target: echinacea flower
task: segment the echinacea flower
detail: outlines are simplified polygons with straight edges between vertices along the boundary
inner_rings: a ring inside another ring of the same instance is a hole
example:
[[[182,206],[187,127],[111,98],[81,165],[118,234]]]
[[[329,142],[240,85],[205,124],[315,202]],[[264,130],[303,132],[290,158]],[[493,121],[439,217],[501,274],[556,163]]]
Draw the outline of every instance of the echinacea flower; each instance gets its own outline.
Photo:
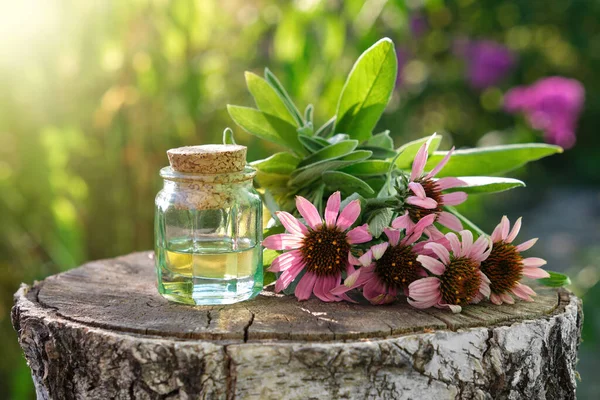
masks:
[[[428,148],[430,139],[420,147],[415,157],[407,188],[413,193],[405,199],[405,214],[392,221],[392,227],[396,229],[410,229],[423,218],[431,214],[436,214],[435,221],[453,230],[458,231],[462,229],[462,225],[459,219],[451,213],[443,210],[444,205],[453,206],[463,203],[467,198],[467,193],[459,191],[443,194],[443,190],[466,185],[464,181],[454,177],[446,177],[435,180],[435,176],[448,162],[454,149],[453,147],[434,169],[424,175],[424,170],[428,157]]]
[[[521,217],[516,221],[509,233],[510,223],[507,217],[503,216],[501,222],[497,226],[491,236],[493,243],[490,255],[481,265],[481,270],[491,281],[490,286],[491,292],[490,301],[498,305],[504,303],[513,304],[514,300],[510,293],[526,301],[534,301],[530,296],[535,296],[535,292],[528,286],[519,282],[525,277],[536,279],[545,278],[550,276],[541,266],[546,264],[545,260],[535,257],[523,258],[520,253],[529,249],[537,242],[537,237],[518,245],[511,244],[518,234],[521,227]]]
[[[301,272],[305,271],[295,290],[295,295],[298,300],[307,300],[313,292],[319,299],[326,302],[343,300],[329,293],[333,288],[339,285],[344,271],[349,275],[356,271],[349,261],[351,245],[369,242],[372,238],[366,224],[349,230],[360,215],[360,200],[351,201],[340,213],[341,196],[339,191],[329,196],[323,220],[315,206],[302,196],[296,196],[296,207],[308,226],[287,212],[278,212],[277,216],[288,232],[267,237],[262,245],[271,250],[288,250],[274,259],[269,270],[273,272],[282,272],[276,281],[275,290],[279,292],[289,286]]]
[[[417,308],[423,309],[431,307],[444,308],[449,308],[455,313],[460,312],[464,304],[477,303],[490,295],[490,281],[480,269],[480,265],[489,255],[491,251],[491,240],[486,236],[481,236],[474,243],[472,232],[463,229],[460,233],[462,239],[462,243],[453,232],[446,234],[450,247],[450,251],[444,246],[438,243],[428,243],[425,247],[430,249],[435,253],[436,257],[420,255],[416,258],[433,276],[417,280],[409,285],[409,304]]]
[[[463,58],[467,64],[467,77],[470,85],[477,89],[482,89],[499,84],[508,74],[512,70],[516,63],[516,58],[515,54],[503,45],[491,40],[480,40],[458,39],[454,44],[454,52]]]
[[[408,285],[426,274],[422,266],[417,260],[418,253],[414,251],[413,245],[422,235],[424,229],[433,223],[435,215],[429,215],[423,219],[411,229],[407,231],[402,239],[400,230],[385,228],[384,232],[390,241],[375,245],[358,259],[351,257],[352,264],[363,266],[348,276],[342,285],[334,289],[331,293],[339,295],[356,288],[362,288],[364,297],[370,302],[377,305],[389,303],[395,300],[400,290],[406,295]]]

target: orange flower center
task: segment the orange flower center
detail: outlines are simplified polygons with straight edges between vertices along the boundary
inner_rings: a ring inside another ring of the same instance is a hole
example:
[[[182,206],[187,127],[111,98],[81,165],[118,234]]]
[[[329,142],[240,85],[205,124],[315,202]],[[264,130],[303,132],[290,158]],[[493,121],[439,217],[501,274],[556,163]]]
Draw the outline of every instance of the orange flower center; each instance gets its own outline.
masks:
[[[492,250],[489,256],[481,265],[481,271],[491,280],[490,288],[492,293],[497,294],[503,294],[509,292],[521,280],[522,276],[523,266],[522,262],[523,258],[514,245],[501,241],[493,244]]]
[[[300,251],[305,262],[307,271],[312,272],[320,276],[334,276],[346,269],[348,254],[350,250],[350,246],[347,240],[346,233],[336,228],[331,228],[324,225],[320,228],[309,232],[305,237]]]
[[[421,277],[418,273],[420,269],[420,265],[417,261],[417,256],[412,250],[411,246],[399,245],[392,247],[388,247],[382,257],[376,261],[375,269],[375,273],[379,278],[383,282],[389,287],[398,289],[408,287],[408,285]]]
[[[435,200],[438,204],[436,208],[430,209],[426,209],[418,206],[407,204],[406,207],[413,222],[417,222],[424,217],[434,213],[436,214],[442,211],[442,194],[441,190],[438,185],[435,181],[431,179],[419,178],[414,182],[421,184],[424,189],[426,196]]]
[[[468,258],[462,257],[460,258],[453,258],[443,274],[440,278],[441,283],[440,288],[442,296],[443,302],[447,304],[460,305],[468,303],[477,295],[481,284],[481,278],[478,267],[474,261]]]

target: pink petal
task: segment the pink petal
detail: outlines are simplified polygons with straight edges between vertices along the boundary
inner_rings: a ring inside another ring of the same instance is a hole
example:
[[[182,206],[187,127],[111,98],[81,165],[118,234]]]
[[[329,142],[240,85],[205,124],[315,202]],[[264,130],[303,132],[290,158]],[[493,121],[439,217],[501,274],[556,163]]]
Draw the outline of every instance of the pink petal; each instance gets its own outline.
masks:
[[[384,242],[377,245],[371,247],[371,249],[373,256],[376,260],[378,260],[382,257],[389,245],[389,243],[388,242]]]
[[[357,219],[360,214],[360,200],[353,200],[344,208],[338,218],[337,222],[337,226],[340,230],[344,231],[346,230],[355,223]]]
[[[534,257],[528,257],[530,258],[525,258],[522,262],[525,267],[539,267],[544,265],[547,264],[546,260],[540,258]]]
[[[276,292],[279,292],[286,288],[295,280],[299,273],[303,270],[305,266],[305,262],[298,262],[300,263],[295,263],[289,268],[284,271],[278,278],[276,282],[275,289]]]
[[[506,216],[503,216],[501,222],[501,239],[505,241],[509,233],[510,223],[508,219]]]
[[[512,289],[512,293],[516,295],[518,297],[526,301],[533,301],[528,292],[524,288],[531,290],[530,288],[525,285],[518,284]]]
[[[369,266],[372,262],[372,252],[373,251],[369,250],[360,257],[359,258],[358,260],[360,265],[361,265],[364,267]]]
[[[354,288],[357,281],[363,271],[363,269],[357,269],[355,272],[347,276],[347,277],[344,281],[342,286],[344,286],[348,288],[348,290]]]
[[[439,304],[439,308],[446,308],[450,309],[454,314],[459,313],[462,311],[462,307],[458,305],[448,304]]]
[[[422,176],[427,160],[428,156],[428,147],[429,141],[425,142],[419,149],[417,153],[413,162],[410,178],[410,181],[413,181]]]
[[[431,307],[437,304],[441,301],[441,294],[437,294],[432,296],[426,300],[419,301],[415,301],[410,298],[407,299],[407,302],[412,306],[419,309],[426,309]]]
[[[385,295],[387,292],[384,284],[374,275],[370,280],[366,282],[363,288],[363,294],[365,298],[371,302],[380,295]]]
[[[291,250],[300,248],[303,244],[303,238],[295,235],[289,234],[275,234],[277,235],[272,235],[263,240],[262,245],[268,249],[277,250]]]
[[[482,282],[479,289],[479,293],[486,297],[489,297],[491,293],[491,290],[489,284],[485,282]],[[481,273],[482,275],[484,274],[482,273]]]
[[[323,222],[316,207],[306,199],[300,196],[296,196],[296,206],[299,212],[305,220],[310,227],[314,230],[320,228],[323,224]]]
[[[489,244],[490,246],[490,240],[487,236],[483,235],[481,235],[475,242],[471,248],[471,252],[467,255],[471,258],[476,258],[482,255],[482,254],[486,249]]]
[[[429,227],[433,224],[436,218],[436,214],[429,214],[419,220],[415,226],[411,229],[407,230],[407,234],[415,236],[414,240],[411,239],[409,245],[415,241],[421,237],[424,230]]]
[[[459,231],[463,229],[462,223],[460,221],[455,215],[449,212],[443,211],[438,214],[437,222],[445,226],[450,229],[455,231]]]
[[[501,305],[503,301],[502,300],[501,296],[492,293],[490,296],[490,300],[493,304],[497,305]]]
[[[400,238],[400,231],[396,229],[384,228],[385,233],[388,238],[391,245],[394,246],[398,245]]]
[[[419,279],[411,283],[408,288],[409,290],[409,296],[416,300],[421,300],[429,298],[434,294],[440,294],[440,286],[441,282],[439,278],[435,277],[427,277],[425,278]]]
[[[443,245],[439,243],[432,242],[425,245],[425,248],[430,250],[433,251],[444,264],[447,265],[450,263],[450,256],[448,251]]]
[[[419,197],[413,196],[409,196],[406,200],[407,203],[413,205],[427,209],[432,209],[436,208],[438,203],[433,199],[428,197],[424,199],[420,199]]]
[[[528,250],[535,245],[538,240],[538,238],[534,238],[527,241],[516,246],[516,250],[520,252],[522,252]]]
[[[500,222],[495,228],[493,232],[490,237],[494,243],[498,242],[502,240],[502,222]]]
[[[507,236],[505,242],[510,243],[515,239],[519,232],[521,227],[522,221],[522,217],[518,218],[508,236]]]
[[[337,218],[339,213],[341,201],[341,195],[339,191],[337,191],[331,195],[328,200],[324,215],[327,226],[331,227],[335,226]]]
[[[427,174],[426,178],[430,178],[433,177],[446,165],[450,158],[455,148],[453,146],[452,149],[449,151],[447,153],[437,166],[431,171]]]
[[[536,296],[536,292],[528,286],[520,283],[516,283],[518,284],[516,285],[522,292],[531,296]]]
[[[420,183],[414,182],[409,182],[408,187],[412,190],[415,195],[421,199],[425,199],[427,197],[424,189]]]
[[[340,301],[342,300],[340,299],[330,293],[339,283],[341,276],[339,273],[337,276],[327,276],[319,277],[316,282],[314,288],[314,294],[321,300],[325,302]]]
[[[372,240],[372,235],[369,233],[367,224],[356,227],[347,233],[347,239],[349,244],[358,244],[367,242]]]
[[[454,206],[462,203],[467,200],[468,195],[464,192],[452,192],[454,193],[450,193],[442,195],[442,204],[445,205]]]
[[[550,277],[550,274],[546,271],[538,267],[526,267],[524,268],[523,269],[523,274],[524,276],[529,278],[536,279],[546,278]]]
[[[299,220],[289,213],[284,211],[280,211],[276,213],[278,218],[287,231],[295,235],[300,236],[304,236],[308,234],[308,230],[305,225],[300,222]]]
[[[405,214],[393,220],[391,226],[395,229],[409,229],[415,225],[412,221],[409,215],[408,211],[406,211]]]
[[[460,241],[457,236],[457,235],[452,232],[445,235],[449,242],[450,246],[452,252],[455,257],[460,257],[461,249],[461,245]]]
[[[442,275],[445,271],[446,267],[443,263],[436,259],[425,255],[419,255],[416,260],[421,263],[422,266],[431,272],[436,275]]]
[[[471,251],[471,248],[473,244],[473,236],[471,231],[467,230],[461,230],[460,234],[462,238],[462,250],[460,254],[461,257],[465,257],[469,255]]]
[[[359,259],[355,257],[352,253],[349,253],[348,256],[348,262],[352,265],[360,265],[360,263]]]
[[[515,302],[513,298],[510,294],[506,293],[504,293],[500,295],[503,301],[504,302],[508,304],[514,304]]]
[[[438,179],[436,182],[439,188],[439,190],[444,190],[456,187],[467,186],[467,183],[457,178],[453,177],[443,177],[445,178]]]
[[[313,291],[315,284],[317,280],[317,275],[311,272],[307,272],[300,280],[295,290],[295,295],[299,301],[309,299]]]
[[[294,262],[298,262],[302,261],[302,253],[298,250],[292,250],[294,251],[287,252],[280,255],[273,260],[271,265],[268,270],[271,272],[279,272],[284,271],[292,266]]]

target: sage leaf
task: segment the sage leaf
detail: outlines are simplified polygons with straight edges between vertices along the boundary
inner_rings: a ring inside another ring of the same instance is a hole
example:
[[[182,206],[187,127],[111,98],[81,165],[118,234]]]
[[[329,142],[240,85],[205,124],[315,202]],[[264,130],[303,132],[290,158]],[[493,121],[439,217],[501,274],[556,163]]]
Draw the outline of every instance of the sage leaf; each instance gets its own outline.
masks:
[[[316,136],[325,137],[326,137],[330,136],[333,132],[334,126],[335,126],[336,116],[334,116],[330,119],[318,129],[315,133]]]
[[[372,234],[374,238],[379,238],[383,232],[384,228],[389,227],[393,216],[393,211],[389,208],[384,208],[376,210],[372,213],[369,219],[368,224],[368,231]]]
[[[373,136],[367,140],[366,145],[371,146],[379,147],[391,150],[395,149],[394,148],[394,144],[393,140],[389,135],[390,131],[386,130]]]
[[[300,127],[304,125],[304,122],[300,113],[298,109],[289,95],[281,83],[269,69],[265,67],[265,79],[275,90],[296,122],[296,126]]]
[[[291,176],[291,180],[287,183],[290,188],[303,187],[321,178],[321,174],[325,171],[333,170],[347,166],[368,159],[372,153],[368,151],[355,151],[339,159],[331,160],[331,159],[318,162],[296,170]]]
[[[497,193],[519,187],[526,187],[525,183],[519,180],[511,178],[495,177],[469,176],[471,177],[457,177],[466,183],[466,185],[445,190],[448,192],[462,191],[471,194]]]
[[[547,271],[551,277],[538,279],[538,282],[546,286],[553,287],[561,287],[566,286],[571,284],[570,278],[566,275],[556,272],[551,271]]]
[[[268,114],[281,119],[295,126],[297,123],[281,98],[274,88],[265,80],[256,74],[249,72],[245,73],[246,82],[248,89],[252,95],[259,110],[266,114]]]
[[[338,158],[343,156],[353,151],[357,147],[358,143],[356,140],[345,140],[325,147],[311,155],[308,156],[299,163],[298,167],[301,167],[325,160]]]
[[[250,165],[260,171],[269,173],[284,174],[291,174],[296,168],[300,161],[300,159],[290,153],[284,152],[279,152],[265,159],[251,162]]]
[[[301,134],[298,137],[299,140],[310,153],[314,153],[320,150],[329,145],[329,144],[325,139],[314,136],[309,136]]]
[[[455,151],[446,166],[436,175],[437,177],[452,176],[477,176],[498,175],[518,168],[529,162],[533,161],[558,153],[562,153],[563,149],[559,146],[535,143],[529,144],[520,144],[497,146]],[[435,152],[429,159],[424,170],[432,170],[448,152]]]
[[[327,171],[322,173],[322,179],[329,189],[334,190],[339,190],[345,193],[349,193],[356,192],[363,196],[368,197],[374,194],[374,190],[366,183],[362,180],[358,178],[340,171]]]
[[[369,138],[377,122],[381,116],[388,103],[395,85],[397,73],[397,60],[393,43],[388,37],[377,42],[363,53],[355,63],[343,87],[337,106],[335,132],[343,132],[349,134],[351,138],[358,140],[362,142]]]
[[[383,147],[363,145],[358,148],[360,149],[372,151],[373,155],[372,157],[376,159],[385,160],[393,158],[398,154],[393,150],[388,149]]]
[[[339,170],[351,175],[364,176],[368,176],[385,175],[388,171],[391,163],[386,161],[380,160],[366,160],[368,161],[359,162]]]
[[[306,107],[304,115],[304,119],[307,124],[310,123],[312,126],[313,120],[314,106],[311,104],[310,104]]]
[[[430,136],[415,140],[407,143],[399,147],[396,151],[399,154],[396,160],[395,164],[397,168],[404,169],[410,169],[417,153],[420,147],[431,138],[430,144],[428,148],[428,154],[430,155],[434,153],[438,148],[440,144],[442,139],[442,135],[437,135],[432,138]]]

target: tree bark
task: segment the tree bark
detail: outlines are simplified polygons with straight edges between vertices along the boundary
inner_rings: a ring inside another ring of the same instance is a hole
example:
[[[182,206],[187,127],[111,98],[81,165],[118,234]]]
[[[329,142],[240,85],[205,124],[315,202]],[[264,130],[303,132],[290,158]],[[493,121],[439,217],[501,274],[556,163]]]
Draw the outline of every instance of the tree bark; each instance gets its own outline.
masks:
[[[146,252],[90,263],[74,270],[50,277],[31,286],[23,285],[16,294],[12,317],[19,341],[32,372],[38,399],[355,399],[575,399],[575,366],[582,322],[581,303],[575,296],[562,289],[538,288],[536,302],[502,306],[486,303],[465,308],[464,313],[455,315],[441,310],[416,311],[403,302],[381,307],[356,304],[324,304],[314,300],[301,302],[266,291],[253,301],[220,307],[191,307],[167,302],[156,292],[152,253]]]

